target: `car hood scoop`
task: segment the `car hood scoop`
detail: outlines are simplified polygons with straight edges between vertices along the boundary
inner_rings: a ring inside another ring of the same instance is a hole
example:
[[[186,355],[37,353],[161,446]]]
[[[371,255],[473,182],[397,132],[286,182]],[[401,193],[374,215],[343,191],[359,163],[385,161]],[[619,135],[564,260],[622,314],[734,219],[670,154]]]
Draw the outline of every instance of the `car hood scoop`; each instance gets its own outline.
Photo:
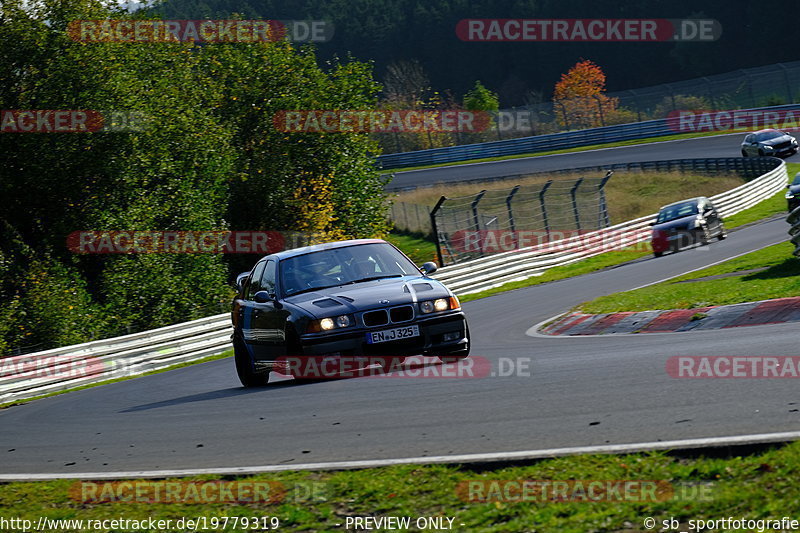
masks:
[[[311,303],[317,307],[324,308],[328,308],[341,306],[344,305],[340,302],[331,298],[323,298],[325,299],[316,300]]]

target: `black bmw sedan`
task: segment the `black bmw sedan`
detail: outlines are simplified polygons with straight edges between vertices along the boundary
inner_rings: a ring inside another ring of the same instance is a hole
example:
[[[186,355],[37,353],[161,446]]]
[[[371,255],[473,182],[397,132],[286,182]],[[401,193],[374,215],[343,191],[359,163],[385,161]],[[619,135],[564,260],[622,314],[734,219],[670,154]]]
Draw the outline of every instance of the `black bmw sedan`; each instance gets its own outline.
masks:
[[[443,362],[453,362],[467,357],[470,349],[469,330],[458,299],[446,286],[427,276],[437,269],[435,263],[426,263],[420,268],[393,245],[377,238],[328,243],[283,251],[261,258],[249,273],[240,274],[237,281],[238,293],[232,305],[233,341],[237,373],[243,385],[247,387],[267,384],[271,370],[284,372],[288,361],[309,358],[332,360],[346,359],[377,363],[387,368],[413,355],[438,356]]]

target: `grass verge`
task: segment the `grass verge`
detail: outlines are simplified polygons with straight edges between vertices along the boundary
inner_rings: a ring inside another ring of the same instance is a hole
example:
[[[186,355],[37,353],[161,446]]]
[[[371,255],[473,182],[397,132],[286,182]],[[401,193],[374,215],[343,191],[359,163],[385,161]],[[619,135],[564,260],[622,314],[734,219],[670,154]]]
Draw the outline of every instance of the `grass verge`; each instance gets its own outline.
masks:
[[[433,241],[415,236],[397,233],[391,233],[384,239],[397,247],[418,265],[431,261],[438,262],[436,245]]]
[[[687,198],[687,191],[691,191],[692,196],[713,196],[743,184],[744,180],[736,175],[694,175],[689,173],[648,171],[623,171],[615,173],[605,187],[606,198],[612,224],[623,221],[630,220],[656,212],[663,205]],[[441,185],[399,193],[396,199],[401,202],[431,207],[444,195],[454,201],[445,205],[452,205],[475,195],[484,189],[490,192],[481,201],[482,208],[487,212],[505,213],[506,208],[505,199],[512,186],[521,185],[518,200],[525,193],[532,193],[534,198],[517,203],[514,209],[518,216],[538,216],[538,212],[526,207],[525,202],[535,202],[541,186],[553,175],[532,175],[510,181],[506,184],[495,182],[481,182]],[[558,184],[564,184],[582,177],[600,178],[605,173],[599,172],[593,176],[579,173],[558,175],[556,183],[556,199],[548,207],[552,227],[568,221],[570,229],[573,223],[572,210],[568,189],[558,188]],[[557,198],[562,200],[563,206],[559,209]]]
[[[642,251],[641,245],[619,251],[609,252],[576,262],[572,264],[549,269],[542,275],[515,282],[508,283],[501,286],[476,293],[465,295],[459,297],[462,302],[466,302],[479,299],[508,291],[572,277],[617,266],[636,259],[650,255],[650,251]],[[729,230],[759,221],[774,216],[786,214],[786,202],[784,198],[784,191],[780,191],[773,196],[748,209],[730,217],[725,220],[725,226]],[[788,164],[792,173],[800,170],[800,163]],[[785,252],[784,256],[790,255],[784,248]],[[734,233],[730,238],[736,238]]]
[[[410,517],[413,524],[418,517],[452,517],[453,530],[489,532],[536,531],[542,533],[585,533],[589,531],[622,532],[656,530],[700,530],[689,526],[689,520],[709,520],[732,516],[749,519],[778,519],[797,516],[800,489],[794,475],[800,466],[800,442],[767,448],[749,455],[729,457],[683,456],[657,452],[622,455],[585,455],[543,460],[530,465],[479,469],[455,465],[404,466],[332,472],[290,472],[235,478],[204,477],[184,478],[180,481],[209,481],[216,479],[281,483],[287,496],[274,503],[220,504],[163,504],[131,501],[104,503],[82,502],[80,482],[65,480],[0,484],[0,505],[6,517],[16,517],[37,523],[39,518],[97,520],[120,518],[137,521],[149,518],[178,520],[187,517],[277,517],[280,531],[343,531],[348,517]],[[642,481],[646,487],[658,482],[663,491],[631,493],[640,501],[591,501],[574,486],[561,501],[545,499],[540,493],[510,493],[520,501],[509,501],[496,491],[501,480],[593,480]],[[473,496],[496,496],[485,502],[470,500],[466,483],[481,482],[473,486]],[[654,518],[658,527],[644,527],[645,518]],[[734,528],[710,527],[701,530],[719,531]],[[173,526],[158,531],[187,531]],[[80,531],[63,526],[56,531]],[[756,531],[749,527],[737,530]],[[93,531],[112,531],[100,528]]]
[[[686,309],[709,306],[724,305],[783,297],[800,296],[800,260],[790,254],[794,246],[787,242],[774,245],[708,268],[677,277],[665,282],[634,290],[604,296],[580,305],[580,311],[588,313],[604,313],[622,311],[641,311],[655,309]]]

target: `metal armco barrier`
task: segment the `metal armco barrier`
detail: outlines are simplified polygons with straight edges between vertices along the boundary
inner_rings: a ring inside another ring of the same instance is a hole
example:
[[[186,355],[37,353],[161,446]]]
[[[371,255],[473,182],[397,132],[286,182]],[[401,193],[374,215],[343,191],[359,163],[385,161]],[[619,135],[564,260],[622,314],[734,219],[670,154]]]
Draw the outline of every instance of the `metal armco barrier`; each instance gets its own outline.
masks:
[[[0,404],[66,390],[101,381],[136,375],[217,354],[231,348],[230,339],[231,330],[230,315],[227,313],[138,333],[43,351],[25,355],[0,358]]]
[[[230,348],[230,315],[225,313],[201,319],[129,335],[0,359],[0,403],[6,403],[122,377],[132,376],[221,353]],[[624,232],[627,240],[624,245],[633,244],[649,238],[649,224],[655,214],[573,238],[557,241],[559,250],[534,247],[494,255],[439,270],[435,277],[445,282],[458,294],[468,294],[537,275],[552,267],[568,264],[612,249],[605,246],[602,240],[611,232]],[[713,197],[714,202],[723,217],[739,212],[782,190],[788,181],[785,162],[775,158],[760,158],[758,164],[773,166],[761,176],[732,190]],[[570,248],[577,243],[583,246]]]
[[[670,128],[667,119],[647,121],[551,134],[511,139],[477,144],[454,146],[402,153],[384,154],[377,158],[379,166],[384,169],[437,164],[555,150],[669,135],[681,133]],[[800,110],[800,105],[796,104],[749,109],[751,111],[781,111]]]
[[[609,251],[618,250],[650,239],[650,225],[657,214],[653,214],[593,232],[544,244],[501,253],[455,265],[441,268],[433,277],[444,282],[457,294],[470,294],[497,287],[510,282],[519,281],[543,274],[547,269],[568,264]],[[711,198],[723,218],[740,212],[775,194],[786,186],[788,179],[785,162],[776,158],[763,158],[758,160],[746,160],[769,168],[758,177],[742,185]]]
[[[797,257],[800,257],[800,207],[793,210],[787,217],[786,220],[791,226],[788,232],[791,237],[790,242],[795,245],[795,249],[792,253]]]

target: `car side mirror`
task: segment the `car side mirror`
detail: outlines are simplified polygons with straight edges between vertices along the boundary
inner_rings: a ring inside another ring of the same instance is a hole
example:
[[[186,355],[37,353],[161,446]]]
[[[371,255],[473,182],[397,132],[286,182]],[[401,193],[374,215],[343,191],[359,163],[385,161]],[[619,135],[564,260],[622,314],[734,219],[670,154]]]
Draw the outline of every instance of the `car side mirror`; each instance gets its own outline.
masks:
[[[276,300],[275,295],[263,290],[255,293],[253,298],[256,303],[266,303],[271,302]]]
[[[647,224],[650,226],[654,226],[657,224],[655,223],[657,222],[653,221]]]
[[[437,266],[434,262],[427,262],[420,266],[421,271],[426,275],[429,275],[437,271],[438,267]]]
[[[235,287],[237,291],[237,293],[241,294],[243,289],[244,284],[246,280],[249,275],[249,272],[243,272],[238,275],[236,279]]]

